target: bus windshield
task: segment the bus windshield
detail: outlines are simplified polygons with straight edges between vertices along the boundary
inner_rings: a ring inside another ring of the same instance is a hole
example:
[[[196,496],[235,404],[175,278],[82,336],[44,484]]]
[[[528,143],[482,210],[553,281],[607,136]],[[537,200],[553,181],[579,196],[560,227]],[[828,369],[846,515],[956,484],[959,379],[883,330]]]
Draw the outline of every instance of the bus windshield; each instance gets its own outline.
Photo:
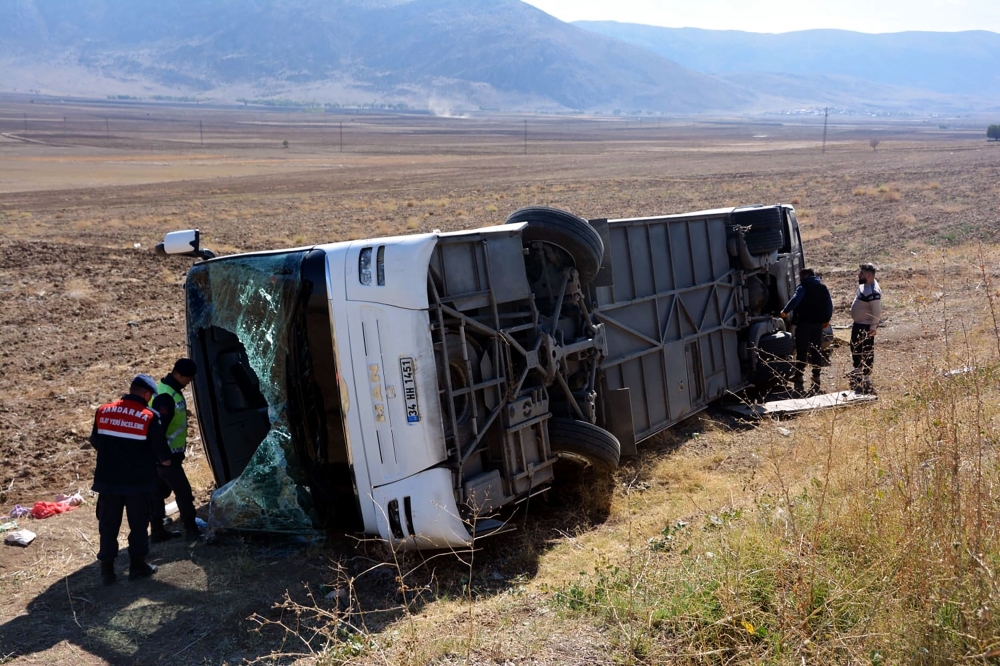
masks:
[[[198,264],[191,269],[186,285],[188,346],[200,369],[194,383],[197,410],[206,452],[219,489],[212,494],[209,528],[303,534],[313,532],[330,518],[352,526],[357,510],[346,447],[327,302],[324,254],[320,251],[298,251],[234,256]]]

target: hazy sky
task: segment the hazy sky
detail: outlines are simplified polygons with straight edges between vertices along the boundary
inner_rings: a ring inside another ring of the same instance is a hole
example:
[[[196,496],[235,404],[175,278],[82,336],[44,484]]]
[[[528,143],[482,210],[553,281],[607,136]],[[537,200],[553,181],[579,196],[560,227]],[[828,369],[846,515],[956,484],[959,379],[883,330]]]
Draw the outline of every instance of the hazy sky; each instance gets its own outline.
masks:
[[[588,20],[609,20],[662,26],[744,30],[751,32],[782,32],[819,28],[834,28],[873,33],[896,32],[912,30],[942,31],[981,30],[1000,32],[1000,0],[524,0],[563,21]]]

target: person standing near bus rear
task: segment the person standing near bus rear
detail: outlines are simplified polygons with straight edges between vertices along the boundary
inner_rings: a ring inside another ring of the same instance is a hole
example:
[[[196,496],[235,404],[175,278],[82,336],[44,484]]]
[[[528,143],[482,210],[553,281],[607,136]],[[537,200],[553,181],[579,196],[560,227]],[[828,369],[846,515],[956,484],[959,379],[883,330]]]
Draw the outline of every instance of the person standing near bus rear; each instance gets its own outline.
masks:
[[[874,343],[881,317],[882,307],[882,292],[879,284],[875,278],[876,268],[872,263],[863,263],[859,265],[858,285],[851,307],[852,324],[851,346],[853,369],[849,374],[851,388],[856,391],[867,393],[874,393],[871,376],[874,361]]]
[[[157,386],[157,393],[149,405],[159,414],[165,428],[167,441],[171,454],[171,465],[157,465],[158,487],[152,498],[151,541],[157,543],[181,536],[179,532],[167,530],[164,525],[165,512],[164,500],[173,492],[184,529],[184,537],[190,541],[202,537],[197,524],[193,493],[182,464],[185,458],[188,424],[187,409],[183,390],[194,378],[197,372],[197,365],[191,358],[181,358],[176,361],[171,372],[162,379]]]

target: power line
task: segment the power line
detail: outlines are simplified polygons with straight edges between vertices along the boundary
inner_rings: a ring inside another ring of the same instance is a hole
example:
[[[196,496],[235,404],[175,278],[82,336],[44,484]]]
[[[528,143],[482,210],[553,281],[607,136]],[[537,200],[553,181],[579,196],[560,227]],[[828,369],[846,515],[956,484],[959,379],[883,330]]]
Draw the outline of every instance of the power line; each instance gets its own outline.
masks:
[[[821,153],[825,154],[825,147],[827,135],[827,128],[828,110],[826,106],[824,114],[823,141]]]

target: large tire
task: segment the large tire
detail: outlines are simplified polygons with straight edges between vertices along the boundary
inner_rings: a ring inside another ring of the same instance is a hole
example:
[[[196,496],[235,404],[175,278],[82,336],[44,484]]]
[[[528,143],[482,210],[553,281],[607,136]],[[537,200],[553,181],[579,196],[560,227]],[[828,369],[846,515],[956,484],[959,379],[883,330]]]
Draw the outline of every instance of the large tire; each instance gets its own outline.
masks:
[[[562,249],[570,257],[582,283],[587,284],[595,278],[600,269],[604,253],[604,244],[599,234],[586,220],[563,210],[541,206],[533,206],[518,209],[506,219],[505,224],[528,222],[522,233],[522,238],[525,244],[538,241],[554,245]]]
[[[767,254],[774,251],[780,250],[784,243],[782,227],[781,211],[777,206],[743,209],[734,211],[731,217],[732,223],[751,228],[745,235],[745,239],[748,251],[753,255]]]
[[[563,418],[551,418],[548,425],[551,449],[560,459],[574,463],[584,469],[590,469],[599,474],[609,474],[618,468],[621,452],[620,443],[614,435],[599,427],[583,421]]]
[[[732,223],[744,226],[752,226],[757,229],[772,228],[781,228],[781,216],[779,207],[775,206],[768,206],[766,207],[756,207],[735,209],[732,214],[731,219]]]
[[[747,250],[753,255],[769,254],[776,251],[780,250],[784,242],[781,230],[765,230],[754,233],[752,232],[746,235]]]
[[[758,363],[753,381],[756,385],[764,387],[772,386],[786,379],[794,368],[791,359],[794,349],[794,338],[786,332],[780,332],[760,337],[758,344]]]

